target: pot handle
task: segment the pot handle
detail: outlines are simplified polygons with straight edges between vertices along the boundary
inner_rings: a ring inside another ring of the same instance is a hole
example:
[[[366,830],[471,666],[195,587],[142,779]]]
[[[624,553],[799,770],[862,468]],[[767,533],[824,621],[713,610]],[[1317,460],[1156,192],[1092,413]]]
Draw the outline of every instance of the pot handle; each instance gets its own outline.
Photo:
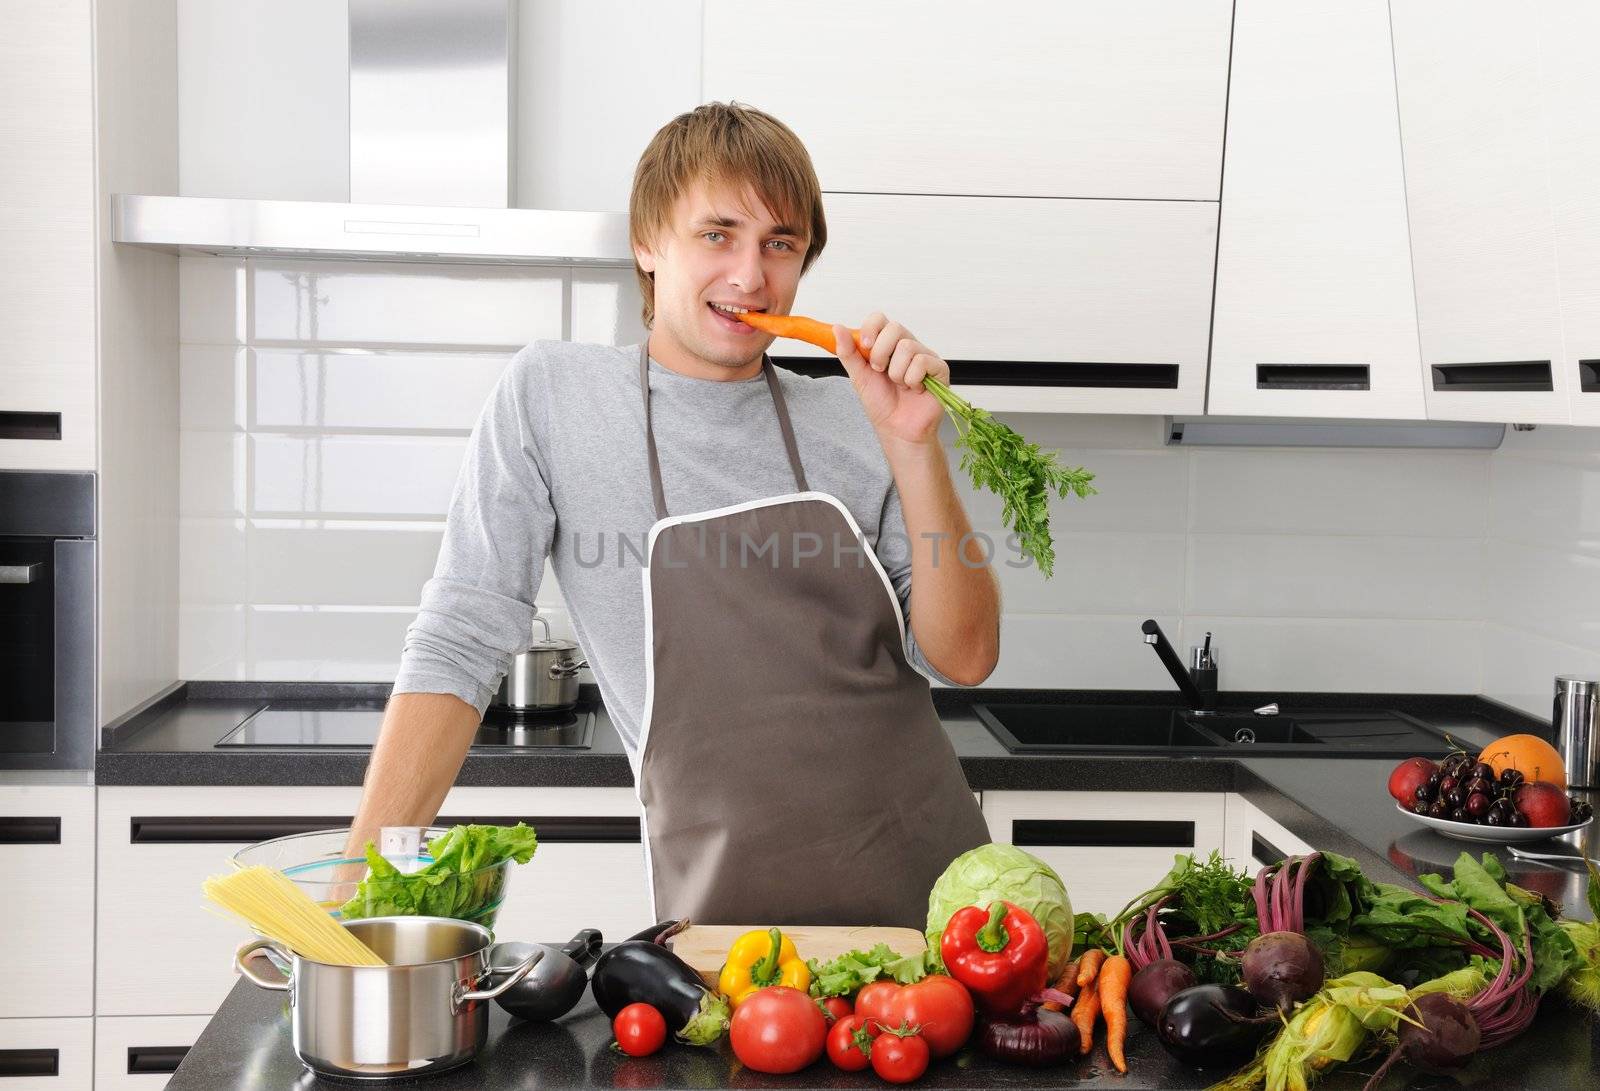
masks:
[[[549,677],[553,679],[574,676],[579,670],[589,667],[587,659],[573,662],[561,662],[553,663],[548,669]]]
[[[269,980],[258,975],[250,966],[253,956],[258,952],[265,952],[270,955],[276,955],[285,963],[292,965],[292,957],[282,946],[271,940],[259,939],[240,947],[234,957],[234,965],[236,969],[258,987],[271,991],[288,992],[292,982],[287,974],[282,980]]]
[[[545,955],[545,950],[539,946],[527,958],[511,970],[504,979],[488,989],[467,989],[465,983],[457,982],[452,994],[452,1015],[466,1002],[488,1000],[497,997],[518,983],[532,971]]]

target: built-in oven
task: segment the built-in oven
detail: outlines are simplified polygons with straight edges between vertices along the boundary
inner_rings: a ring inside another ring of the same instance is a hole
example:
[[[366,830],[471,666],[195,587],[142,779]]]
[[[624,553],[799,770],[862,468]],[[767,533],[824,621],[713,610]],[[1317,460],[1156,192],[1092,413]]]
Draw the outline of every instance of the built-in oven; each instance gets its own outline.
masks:
[[[96,669],[95,608],[96,563],[94,474],[90,473],[0,471],[0,769],[90,769],[94,763]]]

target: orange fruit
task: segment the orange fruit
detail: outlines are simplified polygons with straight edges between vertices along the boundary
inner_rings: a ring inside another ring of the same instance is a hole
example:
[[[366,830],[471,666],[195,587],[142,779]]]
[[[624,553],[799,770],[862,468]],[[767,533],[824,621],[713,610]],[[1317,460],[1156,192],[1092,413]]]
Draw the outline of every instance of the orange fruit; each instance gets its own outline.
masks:
[[[1521,772],[1527,781],[1541,781],[1552,784],[1564,792],[1567,788],[1563,761],[1554,747],[1543,739],[1530,734],[1514,734],[1500,738],[1485,747],[1479,757],[1480,761],[1488,764],[1494,769],[1497,776],[1507,768],[1514,768]]]

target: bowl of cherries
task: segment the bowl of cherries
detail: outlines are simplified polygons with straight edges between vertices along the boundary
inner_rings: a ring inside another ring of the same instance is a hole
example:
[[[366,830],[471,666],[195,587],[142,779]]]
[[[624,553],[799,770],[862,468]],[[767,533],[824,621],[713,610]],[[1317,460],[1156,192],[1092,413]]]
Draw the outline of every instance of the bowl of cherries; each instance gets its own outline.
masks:
[[[1529,780],[1519,769],[1507,767],[1497,771],[1491,765],[1465,752],[1455,751],[1438,763],[1422,757],[1407,758],[1392,771],[1388,790],[1402,813],[1448,837],[1469,841],[1500,844],[1536,841],[1582,829],[1593,820],[1592,804],[1575,796],[1569,796],[1561,785],[1541,780]]]

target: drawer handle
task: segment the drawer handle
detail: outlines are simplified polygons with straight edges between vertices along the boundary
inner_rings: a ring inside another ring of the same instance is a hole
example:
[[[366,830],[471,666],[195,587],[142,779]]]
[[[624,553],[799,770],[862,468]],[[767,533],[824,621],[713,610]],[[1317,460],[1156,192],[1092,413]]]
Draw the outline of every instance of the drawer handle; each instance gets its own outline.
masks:
[[[8,1049],[0,1051],[0,1077],[54,1077],[59,1075],[59,1049]]]
[[[1440,392],[1465,391],[1470,392],[1523,391],[1548,392],[1554,390],[1550,360],[1531,360],[1527,361],[1496,361],[1438,364],[1430,367],[1433,389]]]
[[[127,1073],[131,1075],[136,1074],[169,1074],[175,1072],[191,1047],[187,1046],[132,1046],[127,1049]]]
[[[130,844],[223,844],[250,843],[295,834],[346,827],[352,822],[350,816],[305,816],[293,818],[229,816],[138,816],[130,819]],[[453,816],[439,816],[434,825],[482,824],[511,825],[523,820],[535,828],[541,843],[637,843],[641,841],[640,819],[630,816]]]
[[[43,563],[35,563],[12,565],[0,565],[0,584],[10,584],[21,585],[30,584],[42,573]]]
[[[1084,361],[996,361],[959,359],[949,361],[952,386],[995,386],[1142,389],[1178,389],[1180,365],[1164,363],[1119,363]],[[793,372],[812,377],[843,375],[843,368],[834,357],[773,356],[773,363]]]
[[[2,817],[0,821],[0,844],[19,845],[61,844],[61,819],[57,817]]]
[[[24,440],[62,440],[61,413],[56,412],[0,411],[0,438]]]
[[[1264,866],[1274,866],[1282,863],[1286,860],[1288,855],[1258,833],[1252,831],[1251,838],[1251,853],[1254,860]]]
[[[1363,391],[1370,390],[1370,366],[1363,364],[1261,363],[1256,368],[1258,390],[1344,390]]]
[[[1195,825],[1193,821],[1131,820],[1126,821],[1082,820],[1013,820],[1011,842],[1019,847],[1154,847],[1193,848],[1195,841]]]
[[[1600,392],[1600,359],[1584,359],[1578,361],[1579,367],[1579,379],[1580,391],[1584,393],[1595,393]]]

